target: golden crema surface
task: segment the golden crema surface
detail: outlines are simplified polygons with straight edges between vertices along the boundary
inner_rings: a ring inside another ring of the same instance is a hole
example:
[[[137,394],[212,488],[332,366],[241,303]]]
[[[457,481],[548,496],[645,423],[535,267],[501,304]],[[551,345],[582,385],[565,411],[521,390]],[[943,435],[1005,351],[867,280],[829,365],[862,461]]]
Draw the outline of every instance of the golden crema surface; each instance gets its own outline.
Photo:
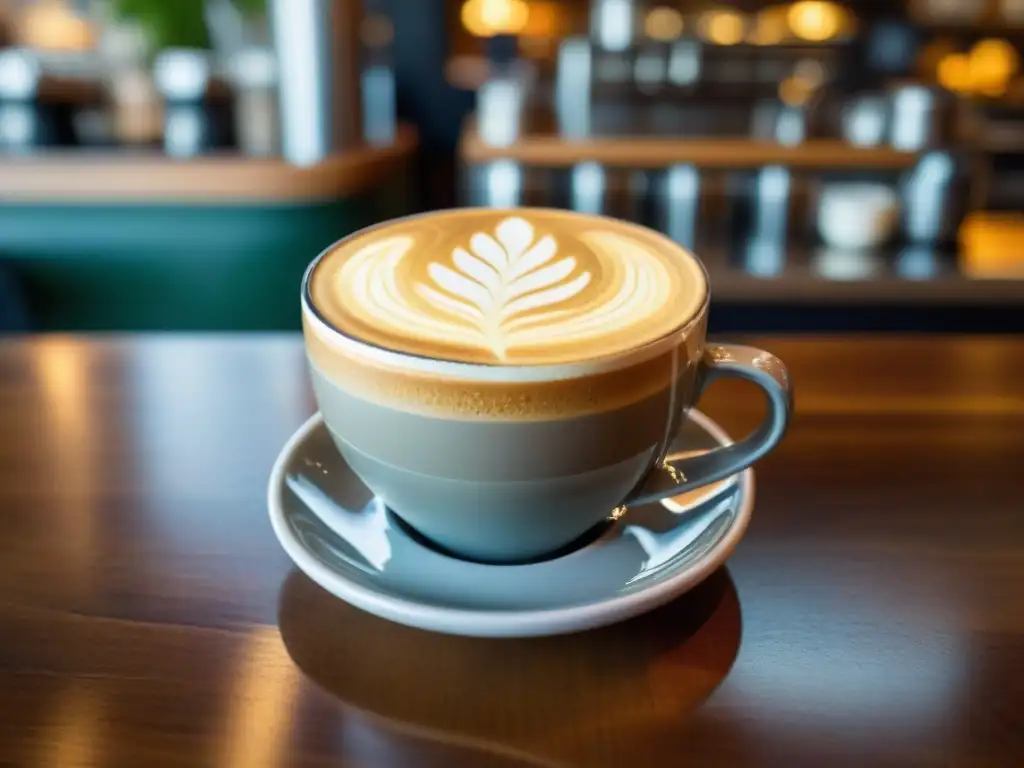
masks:
[[[674,242],[643,227],[604,218],[544,209],[461,209],[407,218],[359,232],[339,244],[318,263],[309,282],[311,304],[326,322],[350,337],[391,350],[456,362],[515,365],[572,363],[623,352],[666,336],[695,316],[706,301],[707,284],[698,262]]]

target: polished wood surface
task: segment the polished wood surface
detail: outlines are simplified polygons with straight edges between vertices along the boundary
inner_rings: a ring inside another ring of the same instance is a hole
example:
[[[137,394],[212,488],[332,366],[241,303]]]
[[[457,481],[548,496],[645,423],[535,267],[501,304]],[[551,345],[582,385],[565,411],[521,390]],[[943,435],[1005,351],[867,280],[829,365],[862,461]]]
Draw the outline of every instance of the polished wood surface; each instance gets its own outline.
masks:
[[[117,203],[134,202],[187,203],[208,202],[262,204],[331,201],[371,190],[410,161],[418,141],[415,129],[401,125],[393,144],[386,146],[365,146],[347,150],[309,167],[297,167],[279,159],[254,158],[237,155],[214,155],[181,161],[154,153],[93,153],[76,150],[0,158],[0,201]]]
[[[526,134],[507,146],[488,144],[479,135],[473,123],[469,122],[461,137],[460,160],[473,164],[508,159],[536,167],[565,168],[584,162],[598,162],[606,165],[657,169],[679,164],[692,164],[700,168],[733,169],[752,169],[774,164],[785,165],[796,170],[902,170],[912,167],[917,158],[916,154],[883,147],[856,147],[839,140],[815,140],[792,146],[740,137],[677,138],[630,136],[569,139],[551,134]]]
[[[314,408],[297,336],[31,338],[0,345],[0,766],[131,767],[409,766],[948,766],[978,768],[1024,765],[1024,341],[980,338],[753,339],[789,362],[797,388],[797,416],[784,443],[757,467],[757,505],[751,527],[726,568],[693,592],[655,613],[598,631],[554,638],[507,641],[448,637],[390,625],[328,596],[292,567],[272,536],[265,509],[265,478],[282,443]],[[752,390],[723,383],[710,390],[702,407],[736,435],[756,423],[761,408]]]

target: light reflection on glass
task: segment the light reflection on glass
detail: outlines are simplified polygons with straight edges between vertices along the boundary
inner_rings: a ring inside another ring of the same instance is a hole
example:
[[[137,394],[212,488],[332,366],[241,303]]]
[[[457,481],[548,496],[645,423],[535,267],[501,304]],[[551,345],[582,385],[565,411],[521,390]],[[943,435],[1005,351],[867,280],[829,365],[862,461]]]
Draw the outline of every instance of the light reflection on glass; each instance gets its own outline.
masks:
[[[360,511],[344,509],[329,495],[304,476],[288,475],[284,481],[295,496],[329,528],[354,549],[370,565],[370,570],[383,571],[393,555],[388,535],[390,526],[384,502],[375,497]],[[362,562],[350,561],[362,570],[368,570]]]
[[[571,38],[564,41],[559,49],[555,87],[555,108],[560,132],[566,137],[579,138],[589,135],[590,130],[590,97],[592,66],[592,57],[589,42],[585,39]]]
[[[176,107],[167,110],[165,128],[165,151],[169,156],[181,158],[194,156],[202,151],[205,131],[205,117],[201,109],[190,107]]]
[[[39,123],[37,113],[34,107],[18,104],[0,105],[0,146],[8,148],[21,148],[31,145],[38,133],[38,127]]]
[[[522,85],[516,77],[493,77],[483,84],[477,93],[478,115],[478,132],[482,141],[493,146],[507,146],[515,142],[520,132],[520,119],[524,94]]]
[[[665,233],[678,243],[688,248],[695,248],[700,200],[700,173],[694,165],[673,165],[666,173],[664,181],[665,197]]]
[[[887,104],[884,98],[867,96],[856,99],[843,111],[842,120],[842,127],[843,137],[850,143],[856,146],[877,146],[884,140],[887,122]]]
[[[774,277],[782,273],[785,265],[785,255],[784,244],[776,239],[752,238],[747,244],[744,262],[744,268],[747,273],[753,276],[763,278]]]
[[[652,51],[644,51],[638,55],[634,64],[634,79],[640,92],[653,93],[666,79],[666,72],[667,60],[660,52]]]
[[[754,218],[753,225],[756,239],[781,241],[785,238],[787,227],[787,219],[791,181],[791,173],[786,167],[774,165],[766,167],[757,172],[754,185]]]
[[[521,167],[514,160],[498,160],[483,168],[486,205],[499,208],[517,207],[521,198],[523,182]]]
[[[892,125],[890,143],[896,149],[902,151],[918,151],[924,148],[929,137],[930,121],[935,98],[931,90],[922,86],[909,86],[900,88],[892,95]]]
[[[657,533],[645,527],[633,525],[626,525],[623,530],[623,535],[632,537],[644,551],[646,560],[641,570],[626,583],[631,583],[646,577],[653,571],[663,566],[696,541],[722,517],[733,508],[732,500],[726,499],[714,505],[689,524],[676,527],[664,533]]]
[[[223,743],[223,751],[214,764],[228,768],[272,768],[285,764],[288,756],[287,750],[301,686],[300,674],[286,651],[276,627],[257,627],[252,630],[240,651],[240,664],[230,696],[226,739]]]
[[[633,0],[597,0],[592,10],[593,27],[592,33],[599,46],[605,50],[615,52],[625,51],[633,42],[634,18]]]
[[[806,99],[810,97],[810,92],[800,86],[798,89],[801,95],[791,105],[781,92],[780,97],[788,105],[779,112],[775,129],[775,137],[777,142],[784,146],[794,146],[803,142],[806,134],[806,116],[804,112],[799,106],[803,104]],[[783,84],[791,81],[787,79]]]
[[[938,274],[939,266],[934,250],[929,246],[912,245],[903,249],[896,258],[895,269],[898,275],[909,280],[927,280],[933,278]]]
[[[572,209],[581,213],[600,214],[604,208],[605,190],[605,173],[603,168],[599,163],[591,162],[586,162],[574,166],[570,176]]]
[[[700,43],[692,40],[679,40],[672,45],[668,66],[668,79],[677,86],[691,85],[699,79],[702,66]]]
[[[916,242],[931,242],[940,236],[946,223],[946,192],[956,173],[956,164],[952,157],[945,152],[938,151],[929,153],[920,159],[916,167],[905,181],[903,192],[903,201],[906,222],[905,227],[908,238]]]

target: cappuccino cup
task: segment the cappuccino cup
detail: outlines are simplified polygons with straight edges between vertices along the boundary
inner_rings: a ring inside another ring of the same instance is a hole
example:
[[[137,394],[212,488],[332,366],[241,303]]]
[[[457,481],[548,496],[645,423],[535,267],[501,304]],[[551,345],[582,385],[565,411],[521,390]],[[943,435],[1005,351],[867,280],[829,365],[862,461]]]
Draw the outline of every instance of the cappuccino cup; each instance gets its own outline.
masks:
[[[773,355],[750,347],[706,344],[709,285],[702,263],[672,240],[646,228],[617,220],[556,210],[473,208],[427,213],[372,226],[341,240],[316,258],[305,273],[301,294],[305,347],[317,403],[336,446],[357,475],[402,521],[443,550],[472,560],[501,563],[536,559],[563,548],[603,521],[628,513],[628,506],[652,502],[715,482],[743,470],[774,447],[783,436],[793,406],[787,368]],[[762,424],[744,440],[701,455],[666,460],[668,449],[703,388],[720,375],[748,379],[764,390],[769,408]]]

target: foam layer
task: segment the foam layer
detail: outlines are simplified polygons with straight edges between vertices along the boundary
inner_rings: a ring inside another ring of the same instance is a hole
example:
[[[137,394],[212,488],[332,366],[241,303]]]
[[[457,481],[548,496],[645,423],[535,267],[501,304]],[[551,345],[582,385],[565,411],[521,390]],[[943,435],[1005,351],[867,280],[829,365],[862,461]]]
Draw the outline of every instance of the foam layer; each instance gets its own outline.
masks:
[[[360,354],[357,347],[340,344],[325,338],[322,328],[315,319],[304,313],[304,334],[309,361],[330,383],[361,399],[398,410],[430,416],[466,419],[533,420],[570,417],[613,410],[644,399],[664,390],[677,391],[675,399],[681,405],[690,401],[702,352],[706,315],[702,313],[657,354],[630,365],[574,377],[549,380],[501,381],[449,376],[427,370],[416,370],[384,363],[370,355]]]
[[[308,287],[310,301],[322,319],[349,337],[390,350],[454,362],[500,365],[548,365],[574,362],[618,354],[666,336],[694,317],[706,302],[706,280],[698,262],[670,240],[641,227],[609,219],[543,209],[518,210],[464,209],[408,218],[363,231],[341,242],[314,267]]]

